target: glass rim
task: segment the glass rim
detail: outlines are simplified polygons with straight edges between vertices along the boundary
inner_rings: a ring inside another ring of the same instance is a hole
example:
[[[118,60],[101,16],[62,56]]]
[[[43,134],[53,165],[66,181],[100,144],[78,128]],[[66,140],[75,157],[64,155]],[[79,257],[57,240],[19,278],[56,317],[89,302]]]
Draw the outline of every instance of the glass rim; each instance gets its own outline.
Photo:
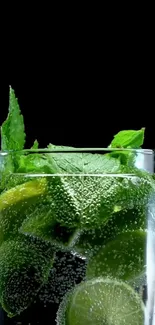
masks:
[[[145,149],[147,148],[142,149],[138,149],[122,148],[106,148],[96,147],[87,148],[89,147],[75,148],[71,148],[66,146],[66,148],[60,149],[55,148],[51,149],[41,149],[43,148],[37,149],[32,149],[14,150],[0,150],[0,156],[5,156],[12,153],[24,154],[28,153],[33,154],[37,153],[39,154],[62,153],[78,153],[101,152],[115,152],[119,151],[126,152],[135,152],[144,154],[149,155],[154,154],[154,150],[152,149]]]

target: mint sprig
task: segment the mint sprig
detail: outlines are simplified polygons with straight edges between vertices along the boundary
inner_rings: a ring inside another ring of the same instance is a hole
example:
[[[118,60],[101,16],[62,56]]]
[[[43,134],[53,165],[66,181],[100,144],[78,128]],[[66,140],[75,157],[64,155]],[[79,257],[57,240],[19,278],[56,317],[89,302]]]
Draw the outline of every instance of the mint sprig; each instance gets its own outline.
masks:
[[[129,162],[132,162],[132,167],[134,164],[133,153],[122,151],[123,148],[139,148],[143,145],[145,129],[137,130],[124,130],[117,133],[110,144],[108,148],[121,148],[121,152],[111,152],[105,164],[105,155],[97,154],[85,154],[79,153],[63,154],[51,153],[41,155],[36,153],[30,154],[26,156],[14,153],[24,149],[26,135],[25,134],[24,120],[18,103],[18,99],[16,98],[14,90],[10,87],[9,100],[9,112],[6,120],[1,127],[1,151],[12,151],[13,153],[6,159],[8,164],[5,164],[5,170],[17,172],[43,172],[47,173],[64,172],[68,172],[72,173],[76,172],[96,173],[105,172],[115,172],[114,165],[116,166],[120,163],[127,166]],[[59,149],[63,151],[63,149],[74,149],[71,147],[55,146],[50,144],[47,148],[50,150]],[[34,150],[38,149],[39,145],[36,139],[31,149]],[[116,161],[112,161],[113,157]],[[136,153],[134,155],[135,158]]]
[[[6,121],[2,124],[1,129],[1,149],[2,151],[15,150],[21,150],[24,148],[25,140],[25,133],[24,120],[22,115],[20,109],[17,98],[16,98],[14,90],[10,87],[9,102],[9,112]]]

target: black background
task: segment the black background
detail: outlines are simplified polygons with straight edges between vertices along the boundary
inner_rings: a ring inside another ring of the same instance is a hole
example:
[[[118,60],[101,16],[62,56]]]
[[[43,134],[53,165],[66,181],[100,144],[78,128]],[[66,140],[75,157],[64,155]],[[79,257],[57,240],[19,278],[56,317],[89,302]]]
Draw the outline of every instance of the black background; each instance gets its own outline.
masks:
[[[9,91],[9,84],[14,89],[25,121],[26,136],[26,148],[30,148],[34,140],[38,139],[40,148],[44,148],[50,143],[58,145],[72,145],[78,147],[107,147],[115,134],[119,131],[125,129],[139,129],[146,126],[144,147],[154,149],[155,145],[154,110],[153,92],[151,95],[150,85],[146,82],[135,85],[134,80],[130,79],[132,83],[126,83],[127,76],[121,82],[116,80],[109,82],[106,78],[97,80],[97,76],[95,74],[85,77],[77,71],[74,72],[61,70],[59,75],[55,72],[54,76],[47,72],[47,76],[38,75],[38,71],[34,71],[27,73],[23,71],[16,71],[15,75],[11,75],[6,82],[1,77],[0,99],[1,97],[0,110],[0,125],[4,121],[7,116],[8,111]]]
[[[0,60],[0,125],[6,116],[8,107],[8,90],[9,84],[14,88],[24,115],[27,137],[26,147],[31,146],[35,138],[39,139],[40,147],[45,147],[50,142],[57,144],[85,147],[103,147],[108,145],[113,135],[122,129],[138,129],[146,126],[146,133],[144,147],[155,148],[154,111],[154,45],[152,34],[151,8],[147,16],[147,8],[142,6],[125,8],[121,6],[110,6],[109,10],[105,8],[100,11],[98,7],[96,12],[91,13],[91,6],[73,9],[70,5],[49,9],[38,4],[37,9],[24,6],[19,15],[17,9],[17,19],[10,5],[6,21],[2,25]]]

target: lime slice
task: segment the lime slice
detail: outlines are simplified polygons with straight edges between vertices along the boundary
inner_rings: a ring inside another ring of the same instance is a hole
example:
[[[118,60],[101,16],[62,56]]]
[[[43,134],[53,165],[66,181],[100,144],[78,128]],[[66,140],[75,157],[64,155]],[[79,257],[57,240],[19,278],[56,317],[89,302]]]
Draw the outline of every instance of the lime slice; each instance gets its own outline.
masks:
[[[144,307],[142,302],[140,298],[136,292],[128,285],[120,281],[121,282],[107,278],[98,278],[88,281],[84,282],[74,288],[74,290],[69,292],[65,297],[63,301],[60,305],[57,315],[57,325],[130,325],[140,325],[144,323]]]
[[[92,257],[88,260],[87,271],[87,278],[91,278],[99,276],[110,276],[121,279],[126,280],[130,280],[136,278],[144,272],[145,258],[146,236],[146,232],[139,230],[135,231],[131,231],[123,233],[119,235],[113,240],[109,242],[104,246],[95,251]]]
[[[28,307],[37,294],[41,286],[47,281],[49,273],[53,263],[53,250],[50,244],[31,238],[28,238],[20,235],[19,237],[3,242],[0,248],[0,302],[4,310],[11,316],[16,314]]]
[[[17,186],[1,194],[0,199],[0,243],[9,236],[10,233],[18,229],[18,227],[21,223],[24,217],[24,213],[26,212],[26,209],[35,204],[45,197],[45,193],[47,193],[47,182],[45,177],[40,179],[36,179]]]

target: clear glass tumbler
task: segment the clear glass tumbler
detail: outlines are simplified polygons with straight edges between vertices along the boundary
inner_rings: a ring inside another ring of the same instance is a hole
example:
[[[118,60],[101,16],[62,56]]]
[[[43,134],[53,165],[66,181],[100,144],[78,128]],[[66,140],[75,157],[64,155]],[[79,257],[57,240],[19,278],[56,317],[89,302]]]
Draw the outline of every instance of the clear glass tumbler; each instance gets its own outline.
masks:
[[[152,150],[108,149],[70,149],[62,150],[25,150],[21,152],[0,152],[0,284],[1,324],[29,324],[85,325],[153,325],[155,277],[155,240],[154,236],[155,226],[155,182],[153,172],[154,154]]]

